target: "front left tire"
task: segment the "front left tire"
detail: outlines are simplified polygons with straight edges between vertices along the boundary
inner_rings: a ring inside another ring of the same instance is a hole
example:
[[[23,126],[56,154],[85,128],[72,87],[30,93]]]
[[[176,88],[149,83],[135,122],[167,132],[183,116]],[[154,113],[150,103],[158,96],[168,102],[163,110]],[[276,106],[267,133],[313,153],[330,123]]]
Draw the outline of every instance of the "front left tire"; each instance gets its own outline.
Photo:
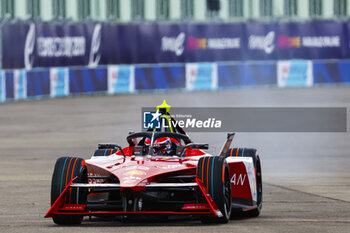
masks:
[[[87,183],[87,171],[85,162],[83,159],[74,157],[59,157],[56,162],[52,178],[51,187],[51,205],[53,205],[58,198],[69,183],[73,178],[78,177],[75,182],[80,183]],[[76,188],[72,188],[65,194],[66,204],[85,204],[87,199],[87,190],[82,188],[78,189]],[[83,216],[79,215],[53,215],[52,219],[56,224],[63,225],[76,225],[82,223]]]

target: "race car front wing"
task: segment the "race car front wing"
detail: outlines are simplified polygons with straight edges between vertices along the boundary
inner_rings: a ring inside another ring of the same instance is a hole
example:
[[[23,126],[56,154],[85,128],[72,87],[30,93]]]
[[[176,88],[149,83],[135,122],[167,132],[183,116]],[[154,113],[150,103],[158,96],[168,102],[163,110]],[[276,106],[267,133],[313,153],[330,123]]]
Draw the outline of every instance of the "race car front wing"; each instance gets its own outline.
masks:
[[[124,211],[102,210],[89,210],[87,204],[66,204],[66,194],[70,189],[75,188],[86,188],[90,189],[95,188],[121,188],[119,184],[91,184],[73,183],[78,177],[74,177],[65,188],[57,199],[53,204],[45,216],[46,217],[51,217],[54,215],[82,215],[86,216],[106,214],[115,215],[126,215],[149,214],[156,214],[179,215],[213,215],[217,217],[221,217],[223,216],[221,212],[203,184],[200,179],[196,178],[196,182],[190,183],[154,183],[146,184],[145,189],[161,188],[198,187],[200,191],[204,198],[201,198],[206,202],[200,203],[187,203],[182,205],[181,211],[165,210],[167,211]]]

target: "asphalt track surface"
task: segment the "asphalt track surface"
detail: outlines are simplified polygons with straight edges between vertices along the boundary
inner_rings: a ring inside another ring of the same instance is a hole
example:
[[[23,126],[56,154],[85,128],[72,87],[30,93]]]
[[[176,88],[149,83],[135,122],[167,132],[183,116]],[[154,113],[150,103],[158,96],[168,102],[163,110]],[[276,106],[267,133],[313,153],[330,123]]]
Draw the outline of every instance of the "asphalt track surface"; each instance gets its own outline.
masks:
[[[126,146],[125,137],[130,130],[140,130],[140,107],[159,105],[164,97],[170,105],[181,107],[305,107],[346,107],[350,110],[350,87],[335,87],[295,88],[285,89],[269,88],[228,90],[216,92],[201,92],[189,93],[185,92],[108,96],[87,96],[0,104],[0,232],[184,232],[253,232],[257,233],[280,232],[350,232],[350,176],[349,172],[350,160],[350,133],[238,133],[234,140],[235,146],[256,147],[260,153],[262,160],[264,187],[263,211],[260,217],[251,219],[236,219],[222,225],[204,225],[197,221],[186,220],[159,222],[153,221],[141,222],[104,221],[85,218],[82,226],[72,227],[63,227],[55,225],[50,219],[43,219],[49,207],[51,177],[55,160],[60,156],[73,155],[88,159],[99,142],[114,142]],[[212,153],[218,152],[225,138],[225,133],[193,133],[189,135],[196,141],[210,143]]]

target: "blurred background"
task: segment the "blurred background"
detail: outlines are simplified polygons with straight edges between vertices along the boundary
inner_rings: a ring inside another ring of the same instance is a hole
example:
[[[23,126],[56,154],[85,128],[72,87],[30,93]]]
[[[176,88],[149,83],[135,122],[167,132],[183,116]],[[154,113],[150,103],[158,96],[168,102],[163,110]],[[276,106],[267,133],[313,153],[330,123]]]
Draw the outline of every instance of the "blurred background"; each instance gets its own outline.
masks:
[[[63,96],[86,93],[132,93],[136,91],[163,89],[208,90],[252,86],[312,86],[322,84],[348,84],[350,79],[347,74],[350,70],[350,25],[349,21],[350,5],[349,0],[152,0],[2,0],[0,6],[1,17],[0,24],[0,56],[2,72],[0,72],[0,102],[11,100]]]
[[[31,19],[44,21],[61,20],[76,21],[89,20],[122,22],[153,21],[176,22],[176,21],[199,22],[216,20],[221,21],[274,20],[299,20],[322,19],[347,19],[349,15],[350,5],[348,0],[1,0],[1,18]]]
[[[136,112],[143,107],[156,106],[165,98],[172,98],[171,93],[175,95],[169,104],[178,107],[286,107],[347,107],[350,78],[350,0],[59,0],[1,0],[0,47],[0,102],[84,95],[110,95],[136,93],[135,96],[116,97],[130,113],[121,116],[131,119],[132,112]],[[318,140],[306,133],[291,140],[288,134],[274,134],[280,148],[288,148],[283,154],[294,154],[297,147],[301,150],[301,156],[308,152],[313,155],[328,154],[322,146],[330,142],[328,150],[337,151],[343,157],[347,148],[342,133],[317,134]],[[254,134],[255,141],[251,133],[243,133],[238,142],[261,146],[266,154],[279,158],[274,141],[266,144],[265,140],[271,140],[272,135]],[[104,130],[96,140],[123,140],[130,126],[137,124],[138,131],[139,115],[133,121],[129,122],[121,135],[112,128],[107,136]],[[313,169],[308,170],[315,162],[312,155],[304,169],[296,159],[292,170],[282,165],[279,170],[293,172],[297,169],[312,173]],[[13,122],[13,128],[7,128],[8,117],[4,114],[3,121],[5,127],[2,131],[5,137],[7,131],[11,136],[13,130],[17,130],[18,121]],[[65,118],[57,118],[62,125],[68,125],[74,115],[67,114]],[[85,118],[93,117],[96,105],[81,111],[88,112]],[[272,173],[276,171],[274,159],[265,165]],[[82,143],[79,148],[94,148],[94,144]],[[341,145],[335,146],[334,138],[342,138]],[[340,166],[337,162],[331,171],[337,173]],[[81,101],[91,102],[108,101],[103,99]],[[213,137],[209,134],[207,141],[212,141]],[[199,139],[207,136],[198,133]],[[317,167],[316,174],[324,168]],[[221,139],[214,143],[221,146]],[[50,114],[44,109],[42,115]],[[292,150],[290,142],[296,143]],[[38,116],[34,113],[32,121]],[[302,137],[310,138],[301,141]]]

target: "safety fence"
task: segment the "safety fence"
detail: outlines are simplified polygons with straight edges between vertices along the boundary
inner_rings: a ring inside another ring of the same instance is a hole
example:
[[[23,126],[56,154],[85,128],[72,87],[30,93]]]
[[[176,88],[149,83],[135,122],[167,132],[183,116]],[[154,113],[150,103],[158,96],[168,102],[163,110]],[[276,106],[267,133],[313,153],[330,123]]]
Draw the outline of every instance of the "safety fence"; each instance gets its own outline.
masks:
[[[58,97],[82,94],[92,94],[96,93],[111,94],[132,93],[144,91],[175,90],[191,91],[198,90],[213,90],[229,88],[255,87],[264,85],[281,87],[296,86],[303,86],[308,87],[319,84],[350,84],[350,60],[333,60],[321,61],[299,60],[283,61],[246,62],[202,63],[135,65],[114,65],[91,67],[35,68],[29,70],[21,69],[0,71],[0,102],[47,97]]]

